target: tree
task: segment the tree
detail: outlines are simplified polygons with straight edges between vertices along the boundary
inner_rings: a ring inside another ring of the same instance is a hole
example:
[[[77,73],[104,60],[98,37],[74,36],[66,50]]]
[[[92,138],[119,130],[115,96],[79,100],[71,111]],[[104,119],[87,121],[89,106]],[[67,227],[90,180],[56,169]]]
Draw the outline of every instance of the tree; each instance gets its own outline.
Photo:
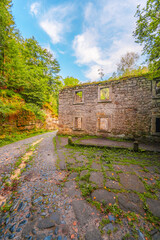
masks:
[[[99,70],[98,68],[98,73],[100,76],[101,80],[103,80],[104,74],[102,66]]]
[[[24,64],[25,74],[26,72],[25,77],[22,83],[24,84],[23,89],[21,93],[27,102],[33,102],[39,105],[41,105],[49,99],[49,95],[56,94],[57,96],[57,87],[60,83],[60,80],[58,74],[60,70],[60,68],[59,64],[56,59],[53,58],[52,54],[50,54],[47,50],[42,48],[37,41],[33,38],[23,40],[22,45],[22,52]]]
[[[11,12],[10,7],[11,9],[11,0],[1,0],[0,5],[0,83],[2,86],[5,85],[5,71],[4,66],[5,62],[5,58],[7,54],[9,43],[10,39],[13,34],[14,29],[15,25]]]
[[[135,64],[139,57],[140,56],[136,53],[132,52],[127,52],[126,54],[121,57],[120,61],[117,65],[117,69],[118,75],[121,75],[125,73],[128,73],[135,68]]]
[[[60,67],[58,61],[45,49],[41,47],[34,37],[25,39],[21,36],[16,28],[11,12],[12,0],[1,0],[0,5],[0,88],[8,88],[9,91],[18,92],[25,101],[31,108],[32,105],[34,109],[40,109],[46,102],[53,106],[57,109],[58,95],[58,91],[62,86],[61,79],[59,75]]]
[[[143,50],[143,54],[147,54],[147,60],[145,61],[149,62],[151,68],[155,70],[156,70],[160,68],[160,1],[158,0],[148,0],[145,7],[142,9],[140,9],[140,5],[137,6],[137,11],[135,15],[138,19],[136,23],[136,29],[133,34],[136,39],[136,42],[142,44],[140,45],[144,44]]]
[[[80,83],[79,80],[73,77],[71,77],[67,76],[67,77],[63,79],[64,85],[65,86],[74,86],[79,84]]]

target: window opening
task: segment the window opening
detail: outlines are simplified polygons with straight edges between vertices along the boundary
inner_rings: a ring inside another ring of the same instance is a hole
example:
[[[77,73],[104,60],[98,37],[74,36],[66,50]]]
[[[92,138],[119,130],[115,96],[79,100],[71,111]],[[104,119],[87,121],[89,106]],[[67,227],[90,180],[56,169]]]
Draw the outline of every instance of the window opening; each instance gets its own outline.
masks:
[[[160,133],[160,118],[156,118],[156,133]]]
[[[76,92],[75,93],[75,102],[77,103],[81,103],[82,101],[82,94],[83,96],[82,91],[78,91]]]
[[[157,81],[155,87],[156,91],[156,95],[160,95],[160,81]]]
[[[75,117],[75,129],[82,129],[82,118],[80,117]]]
[[[99,118],[99,130],[104,131],[108,131],[109,127],[108,118]]]
[[[100,100],[109,100],[109,88],[101,88],[100,91]]]

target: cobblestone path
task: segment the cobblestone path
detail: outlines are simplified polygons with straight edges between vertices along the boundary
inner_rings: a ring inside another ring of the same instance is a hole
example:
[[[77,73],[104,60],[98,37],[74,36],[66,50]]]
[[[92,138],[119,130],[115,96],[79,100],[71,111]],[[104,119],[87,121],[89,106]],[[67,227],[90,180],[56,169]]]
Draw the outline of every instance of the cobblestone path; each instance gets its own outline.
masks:
[[[107,169],[110,165],[104,164],[104,167],[111,179],[108,183],[113,192],[106,189],[102,167],[99,161],[91,161],[91,159],[98,159],[97,156],[103,155],[101,151],[97,151],[95,155],[85,150],[66,148],[67,138],[55,137],[56,132],[44,134],[31,138],[0,148],[1,177],[0,196],[6,197],[6,203],[1,205],[0,222],[0,239],[14,239],[18,240],[22,239],[35,240],[61,240],[72,239],[99,240],[103,239],[110,240],[114,239],[118,240],[127,239],[134,240],[138,235],[139,240],[147,239],[145,234],[141,229],[145,229],[152,234],[150,239],[158,240],[159,236],[157,226],[143,220],[145,213],[142,203],[136,193],[143,194],[145,188],[142,182],[136,177],[138,173],[148,179],[146,175],[155,170],[155,168],[150,169],[149,172],[141,172],[139,166],[135,165],[136,174],[131,173],[131,167],[121,164],[116,165],[118,171],[107,171],[114,168]],[[159,195],[156,191],[154,199],[146,197],[148,204],[155,215],[159,216],[158,203],[159,205]],[[9,179],[14,176],[16,169],[20,167],[23,162],[25,162],[26,166],[14,182]],[[115,204],[118,193],[119,204],[124,211],[129,211],[128,216],[123,218],[123,214]],[[139,220],[136,226],[130,221],[138,216]],[[110,207],[114,206],[115,212],[111,209],[105,210],[105,203]],[[30,153],[28,159],[24,161],[23,155]],[[126,173],[130,172],[132,179],[129,181]],[[30,145],[38,140],[37,145],[31,147]],[[155,173],[154,182],[160,175]],[[122,221],[117,221],[121,215]],[[136,214],[130,214],[133,210]],[[116,179],[120,179],[120,184]],[[154,156],[158,159],[159,155]],[[123,192],[120,188],[124,188]]]
[[[12,168],[17,158],[17,149],[22,148],[21,155],[24,153],[27,147],[23,145],[33,142],[38,139],[43,138],[39,145],[36,148],[33,154],[33,158],[26,166],[26,171],[23,172],[20,178],[21,182],[16,192],[12,192],[12,196],[8,196],[8,200],[6,204],[12,204],[9,212],[6,208],[1,214],[0,223],[1,226],[0,231],[0,239],[49,239],[69,239],[73,231],[71,233],[66,223],[67,213],[69,213],[71,207],[70,205],[70,201],[65,194],[60,185],[62,180],[65,176],[65,174],[57,171],[55,166],[56,160],[56,156],[54,152],[53,139],[56,133],[48,133],[33,138],[21,141],[13,146],[6,146],[0,150],[3,151],[3,159],[5,155],[4,148],[7,152],[7,156],[10,155],[9,163],[12,163]],[[2,178],[6,174],[10,176],[9,168],[8,171],[2,174]],[[5,161],[2,160],[3,165],[5,168]],[[1,187],[1,194],[3,191],[3,184]],[[73,217],[72,221],[77,219]]]

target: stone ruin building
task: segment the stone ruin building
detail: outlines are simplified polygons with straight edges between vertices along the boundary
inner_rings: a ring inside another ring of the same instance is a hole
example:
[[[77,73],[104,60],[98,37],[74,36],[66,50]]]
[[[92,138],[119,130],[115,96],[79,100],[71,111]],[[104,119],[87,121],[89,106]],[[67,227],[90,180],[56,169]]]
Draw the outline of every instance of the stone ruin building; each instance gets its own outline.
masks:
[[[160,141],[160,88],[158,84],[160,79],[151,80],[144,77],[133,77],[131,78],[118,80],[114,80],[96,83],[87,83],[72,87],[63,88],[59,95],[59,133],[63,134],[78,135],[94,135],[108,137],[106,136],[131,138],[138,137],[145,137],[153,140]]]

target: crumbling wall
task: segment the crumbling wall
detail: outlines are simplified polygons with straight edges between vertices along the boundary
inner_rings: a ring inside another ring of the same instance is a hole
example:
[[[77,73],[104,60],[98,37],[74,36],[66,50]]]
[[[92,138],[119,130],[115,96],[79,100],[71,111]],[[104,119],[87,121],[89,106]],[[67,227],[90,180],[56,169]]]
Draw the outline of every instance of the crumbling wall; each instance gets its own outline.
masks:
[[[84,134],[104,136],[136,137],[141,136],[151,136],[155,135],[157,136],[160,134],[154,134],[154,116],[160,116],[160,96],[154,96],[153,90],[154,82],[143,77],[133,77],[133,78],[94,84],[83,85],[64,89],[59,93],[59,133],[77,135]],[[100,99],[101,91],[104,87],[109,89],[109,97],[105,100]],[[75,101],[75,94],[80,91],[83,94],[82,101],[77,103]]]

